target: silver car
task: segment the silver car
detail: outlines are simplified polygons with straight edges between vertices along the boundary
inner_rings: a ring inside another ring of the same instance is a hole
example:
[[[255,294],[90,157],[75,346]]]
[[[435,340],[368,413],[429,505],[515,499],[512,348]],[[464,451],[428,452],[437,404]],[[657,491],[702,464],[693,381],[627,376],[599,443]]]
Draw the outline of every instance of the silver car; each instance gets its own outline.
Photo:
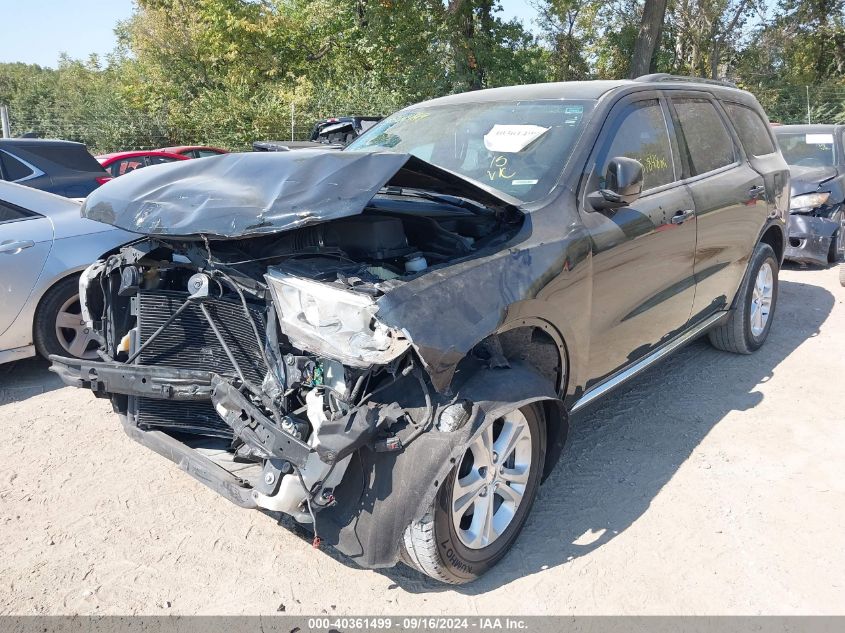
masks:
[[[78,295],[78,275],[86,266],[105,253],[132,240],[138,236],[80,216],[80,202],[13,183],[0,182],[0,290],[2,294],[0,305],[0,364],[40,354],[59,354],[85,358],[96,358],[98,340],[82,320]]]

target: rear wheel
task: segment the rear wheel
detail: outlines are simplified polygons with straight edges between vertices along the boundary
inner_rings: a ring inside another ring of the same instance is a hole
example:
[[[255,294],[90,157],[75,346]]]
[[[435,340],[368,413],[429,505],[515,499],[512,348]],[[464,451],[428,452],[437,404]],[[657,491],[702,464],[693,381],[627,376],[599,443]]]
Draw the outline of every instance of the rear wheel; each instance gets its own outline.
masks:
[[[78,277],[72,277],[60,281],[45,294],[37,311],[34,324],[34,339],[37,352],[45,358],[51,354],[88,359],[96,359],[99,342],[94,332],[86,326],[82,318],[78,292]]]
[[[513,411],[489,425],[469,447],[458,464],[444,482],[430,509],[421,520],[412,524],[406,529],[402,545],[402,556],[405,563],[438,580],[453,584],[463,584],[478,578],[502,558],[516,539],[526,520],[537,492],[545,458],[546,426],[541,407],[531,405]]]
[[[709,340],[717,349],[742,354],[749,354],[762,346],[768,336],[775,310],[778,293],[778,262],[774,252],[770,245],[760,242],[753,253],[748,275],[738,292],[734,308],[725,323],[712,329],[709,333]]]

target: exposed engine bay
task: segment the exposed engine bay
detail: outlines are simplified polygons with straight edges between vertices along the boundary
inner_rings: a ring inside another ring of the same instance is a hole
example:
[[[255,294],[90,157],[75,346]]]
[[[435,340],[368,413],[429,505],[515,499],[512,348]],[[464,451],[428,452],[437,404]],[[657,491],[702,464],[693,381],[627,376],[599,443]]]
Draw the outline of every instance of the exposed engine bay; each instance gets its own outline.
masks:
[[[90,266],[80,280],[83,316],[102,337],[101,363],[87,363],[54,358],[54,369],[67,382],[92,389],[97,396],[109,397],[127,427],[162,433],[187,445],[237,477],[241,503],[290,514],[299,521],[316,524],[316,513],[336,503],[334,489],[340,484],[353,453],[365,444],[377,452],[399,451],[433,426],[435,419],[455,429],[470,419],[468,404],[440,395],[433,389],[406,333],[378,321],[378,299],[411,279],[500,247],[520,229],[521,215],[504,216],[459,198],[388,187],[373,199],[362,214],[275,234],[236,239],[148,237]]]

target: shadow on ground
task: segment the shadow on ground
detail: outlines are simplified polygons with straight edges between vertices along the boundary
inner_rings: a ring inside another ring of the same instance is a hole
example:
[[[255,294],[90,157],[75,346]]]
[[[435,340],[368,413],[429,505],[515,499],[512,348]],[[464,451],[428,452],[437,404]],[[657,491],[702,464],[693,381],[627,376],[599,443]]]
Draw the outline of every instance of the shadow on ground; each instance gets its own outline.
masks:
[[[0,365],[0,405],[23,401],[31,397],[62,387],[63,383],[56,375],[48,371],[49,361],[38,357]]]
[[[627,529],[648,510],[653,499],[704,438],[730,411],[745,411],[759,404],[763,397],[756,387],[774,376],[780,363],[806,340],[816,335],[836,302],[831,292],[813,285],[782,281],[775,320],[767,343],[753,355],[739,356],[716,351],[704,339],[693,343],[573,419],[568,450],[540,490],[529,520],[511,551],[495,569],[471,585],[456,587],[440,584],[404,566],[379,571],[392,581],[391,589],[399,587],[414,593],[454,590],[469,595],[482,594],[520,578],[562,564],[594,551]],[[16,402],[62,387],[60,380],[48,370],[48,362],[38,358],[17,362],[0,375],[0,405]],[[340,563],[358,569],[355,564],[328,547],[323,552]],[[311,534],[285,517],[279,521],[311,541]]]
[[[835,305],[834,296],[824,288],[781,280],[776,318],[767,343],[752,356],[727,355],[712,348],[705,338],[696,341],[573,419],[569,445],[562,459],[540,490],[528,523],[509,554],[492,572],[467,586],[453,587],[437,583],[401,565],[381,572],[402,588],[413,593],[453,590],[472,595],[481,594],[541,570],[561,565],[601,547],[626,529],[648,510],[652,500],[707,434],[731,411],[744,411],[761,403],[763,396],[755,387],[772,378],[782,360],[808,339],[815,336]]]

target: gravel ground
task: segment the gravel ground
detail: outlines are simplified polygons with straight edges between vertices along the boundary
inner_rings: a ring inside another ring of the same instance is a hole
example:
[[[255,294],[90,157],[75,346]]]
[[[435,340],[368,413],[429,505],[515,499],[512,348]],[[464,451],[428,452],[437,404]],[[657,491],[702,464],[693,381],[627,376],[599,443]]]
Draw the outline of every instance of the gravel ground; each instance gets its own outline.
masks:
[[[783,271],[776,320],[765,348],[750,357],[719,353],[701,339],[575,419],[570,449],[540,492],[531,517],[512,552],[483,580],[459,589],[438,585],[403,567],[382,571],[361,570],[331,551],[314,551],[302,535],[262,513],[238,509],[180,471],[176,466],[126,438],[108,404],[79,389],[63,388],[39,360],[18,363],[0,382],[0,614],[360,614],[776,614],[845,613],[845,303],[836,270],[791,270]]]

